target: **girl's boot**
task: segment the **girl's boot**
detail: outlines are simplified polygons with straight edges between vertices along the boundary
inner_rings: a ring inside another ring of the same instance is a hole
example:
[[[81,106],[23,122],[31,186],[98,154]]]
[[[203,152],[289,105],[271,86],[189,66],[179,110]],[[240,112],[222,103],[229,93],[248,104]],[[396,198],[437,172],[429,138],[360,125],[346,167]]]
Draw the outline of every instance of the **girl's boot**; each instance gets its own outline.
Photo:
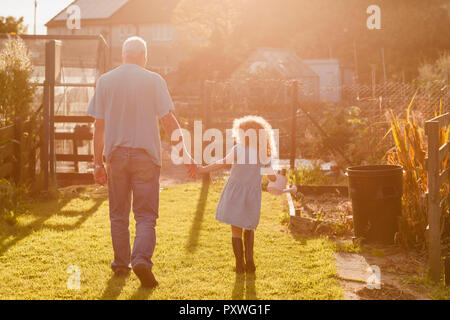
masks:
[[[232,241],[233,249],[236,260],[236,273],[244,273],[245,271],[245,267],[243,249],[243,242],[241,238],[236,238],[232,237]]]
[[[245,256],[245,258],[246,272],[250,273],[254,273],[256,269],[256,267],[254,263],[253,253],[254,241],[254,230],[245,230],[244,233]]]

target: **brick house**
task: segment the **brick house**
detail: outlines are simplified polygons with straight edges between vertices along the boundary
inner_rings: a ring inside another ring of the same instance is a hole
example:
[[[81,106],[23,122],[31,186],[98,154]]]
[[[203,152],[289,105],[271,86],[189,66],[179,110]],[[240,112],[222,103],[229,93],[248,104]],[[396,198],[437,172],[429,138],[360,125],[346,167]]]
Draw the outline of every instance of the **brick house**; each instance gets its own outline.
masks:
[[[97,35],[102,34],[109,46],[111,61],[113,68],[121,63],[121,47],[124,40],[130,36],[137,35],[145,39],[148,44],[149,55],[148,68],[165,75],[176,68],[182,56],[174,45],[179,36],[175,26],[171,21],[173,11],[180,0],[75,0],[70,5],[55,16],[46,24],[49,35]],[[68,8],[73,5],[77,5],[81,12],[81,29],[72,29],[67,28]]]

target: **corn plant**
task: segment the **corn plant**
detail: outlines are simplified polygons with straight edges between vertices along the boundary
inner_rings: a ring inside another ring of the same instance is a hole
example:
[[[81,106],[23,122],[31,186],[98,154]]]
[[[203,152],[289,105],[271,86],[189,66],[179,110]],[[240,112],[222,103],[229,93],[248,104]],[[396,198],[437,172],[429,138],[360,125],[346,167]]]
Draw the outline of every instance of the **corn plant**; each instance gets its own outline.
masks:
[[[425,130],[412,111],[415,95],[407,108],[406,119],[400,119],[390,110],[390,129],[387,135],[391,132],[395,145],[393,148],[386,153],[385,158],[389,164],[401,165],[405,171],[403,189],[403,197],[402,201],[403,207],[402,215],[399,219],[399,234],[401,243],[407,246],[413,246],[419,244],[423,244],[426,237],[427,221],[427,205],[425,195],[427,191],[427,174],[426,169],[427,147],[425,136]],[[448,212],[447,199],[449,195],[449,190],[448,185],[444,185],[441,191],[442,205],[444,212]],[[450,129],[446,128],[442,128],[440,134],[440,143],[443,144],[449,139]],[[442,165],[444,170],[448,165],[448,159],[443,159],[445,160]],[[442,102],[436,115],[437,116],[442,114]]]

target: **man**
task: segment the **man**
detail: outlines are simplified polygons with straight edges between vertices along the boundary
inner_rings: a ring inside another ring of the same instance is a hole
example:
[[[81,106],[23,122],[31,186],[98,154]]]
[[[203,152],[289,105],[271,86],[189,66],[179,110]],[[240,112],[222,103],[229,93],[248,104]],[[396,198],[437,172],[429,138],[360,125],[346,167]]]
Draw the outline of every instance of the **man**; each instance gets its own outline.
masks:
[[[114,259],[111,266],[116,276],[124,276],[128,274],[131,267],[140,280],[143,287],[151,288],[159,285],[152,272],[152,259],[156,241],[155,225],[158,217],[159,195],[159,181],[161,162],[161,145],[158,124],[159,117],[167,135],[171,138],[172,132],[181,128],[173,113],[174,107],[164,79],[159,75],[144,69],[147,62],[147,46],[145,41],[138,37],[131,37],[124,42],[122,50],[122,65],[104,75],[98,80],[95,94],[86,113],[95,118],[94,135],[94,180],[103,185],[108,182],[110,220]],[[130,248],[129,217],[132,204],[136,225],[136,233],[132,252]],[[185,148],[188,172],[192,175],[196,168]],[[106,170],[103,161],[103,153],[106,160]]]

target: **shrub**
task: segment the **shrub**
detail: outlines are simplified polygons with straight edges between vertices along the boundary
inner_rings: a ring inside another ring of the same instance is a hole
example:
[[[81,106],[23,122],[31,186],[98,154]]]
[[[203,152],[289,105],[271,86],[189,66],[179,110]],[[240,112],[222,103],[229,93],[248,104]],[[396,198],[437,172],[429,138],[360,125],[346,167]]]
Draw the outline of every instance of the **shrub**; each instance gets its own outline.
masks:
[[[19,38],[9,38],[0,53],[0,127],[12,124],[15,117],[20,117],[24,120],[28,119],[30,115],[33,98],[37,86],[32,84],[31,80],[33,73],[33,67],[29,58],[25,43]]]
[[[335,151],[331,150],[330,146],[338,148],[353,165],[357,165],[363,162],[379,162],[385,153],[379,151],[378,143],[370,130],[369,121],[366,117],[362,116],[361,111],[358,107],[352,106],[348,107],[334,106],[326,106],[323,108],[317,108],[309,113],[317,120],[325,135],[315,128],[308,130],[304,140],[299,142],[305,144],[300,147],[300,150],[305,151],[313,146],[312,154],[311,156],[325,160],[330,158],[326,155],[329,155],[337,162],[340,167],[345,167],[349,165],[345,159]],[[310,127],[309,118],[304,118],[303,126]]]
[[[10,224],[15,224],[18,211],[20,210],[20,205],[23,201],[24,197],[28,191],[25,186],[17,186],[13,183],[5,179],[0,179],[0,218],[4,220]]]

